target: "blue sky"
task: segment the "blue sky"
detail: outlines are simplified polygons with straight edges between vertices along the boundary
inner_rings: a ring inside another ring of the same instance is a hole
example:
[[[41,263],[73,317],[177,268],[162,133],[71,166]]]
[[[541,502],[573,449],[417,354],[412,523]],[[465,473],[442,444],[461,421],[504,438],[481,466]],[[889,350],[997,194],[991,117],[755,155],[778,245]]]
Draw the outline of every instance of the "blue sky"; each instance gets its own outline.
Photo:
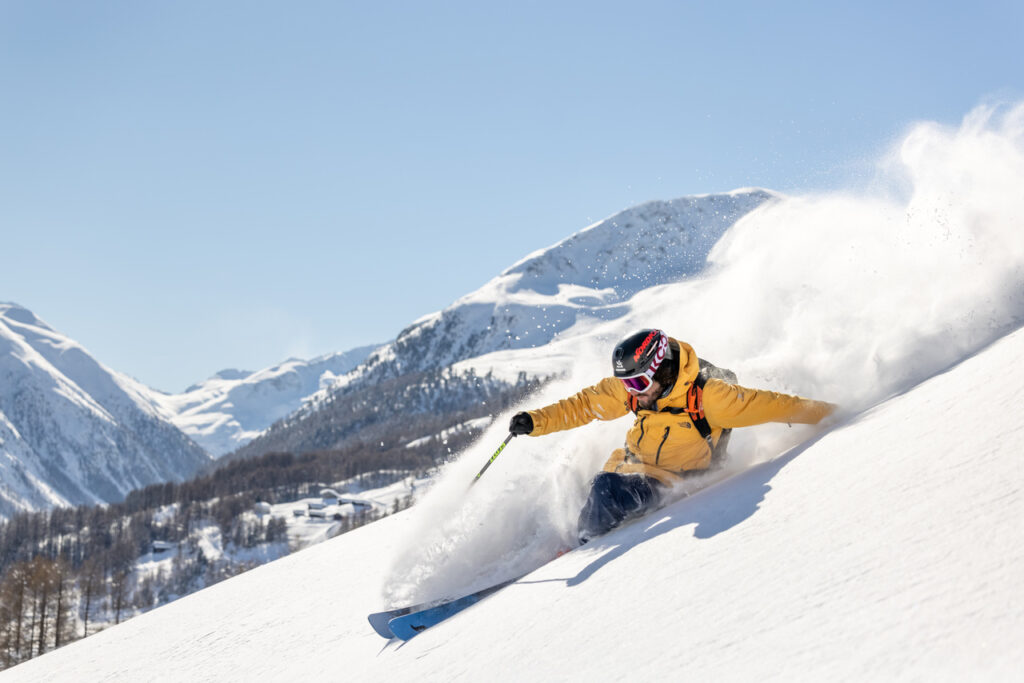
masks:
[[[225,367],[260,369],[291,356],[308,357],[389,339],[417,317],[442,308],[521,258],[621,209],[644,201],[757,186],[793,193],[864,185],[882,151],[918,119],[954,124],[982,101],[1020,99],[1024,90],[1024,6],[1018,2],[948,3],[440,2],[61,2],[0,0],[0,299],[22,304],[82,344],[103,362],[161,390],[176,391]]]

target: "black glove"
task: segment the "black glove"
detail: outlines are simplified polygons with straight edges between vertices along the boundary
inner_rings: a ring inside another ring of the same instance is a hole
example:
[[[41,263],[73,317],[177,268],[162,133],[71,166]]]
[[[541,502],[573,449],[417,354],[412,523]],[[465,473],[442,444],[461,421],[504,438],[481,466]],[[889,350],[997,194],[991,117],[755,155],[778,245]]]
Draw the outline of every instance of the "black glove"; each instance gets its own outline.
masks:
[[[512,417],[509,426],[509,430],[514,436],[530,434],[533,430],[534,426],[532,418],[527,412],[519,412]]]

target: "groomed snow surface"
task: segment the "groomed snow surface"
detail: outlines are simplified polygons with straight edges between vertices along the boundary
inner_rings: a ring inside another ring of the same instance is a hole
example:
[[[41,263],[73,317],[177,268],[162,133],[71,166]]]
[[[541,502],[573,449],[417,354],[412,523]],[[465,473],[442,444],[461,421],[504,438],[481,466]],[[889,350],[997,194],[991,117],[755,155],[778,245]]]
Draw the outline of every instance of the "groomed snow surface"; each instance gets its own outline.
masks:
[[[842,423],[767,463],[759,464],[556,560],[489,599],[405,643],[385,641],[371,631],[365,616],[380,607],[381,581],[415,521],[416,508],[292,555],[2,673],[3,681],[144,681],[449,680],[786,679],[1017,680],[1024,666],[1024,545],[1021,541],[1024,420],[1018,407],[1024,399],[1024,331],[1018,331],[949,370]],[[500,458],[486,476],[503,477]]]

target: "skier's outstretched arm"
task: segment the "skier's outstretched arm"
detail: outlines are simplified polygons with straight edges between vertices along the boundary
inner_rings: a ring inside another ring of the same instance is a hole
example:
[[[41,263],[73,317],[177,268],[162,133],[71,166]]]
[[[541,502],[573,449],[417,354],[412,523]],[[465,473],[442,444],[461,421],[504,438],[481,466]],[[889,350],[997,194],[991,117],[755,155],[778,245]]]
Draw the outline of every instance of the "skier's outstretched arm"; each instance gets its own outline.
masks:
[[[609,420],[621,417],[629,412],[628,403],[628,395],[621,382],[613,378],[607,378],[593,386],[586,388],[572,396],[542,408],[521,413],[514,415],[510,424],[510,429],[513,433],[537,436],[578,427],[595,420]]]
[[[703,400],[705,413],[710,423],[726,428],[737,428],[772,422],[815,424],[834,412],[838,408],[834,404],[777,392],[759,389],[753,389],[710,378],[704,388]]]

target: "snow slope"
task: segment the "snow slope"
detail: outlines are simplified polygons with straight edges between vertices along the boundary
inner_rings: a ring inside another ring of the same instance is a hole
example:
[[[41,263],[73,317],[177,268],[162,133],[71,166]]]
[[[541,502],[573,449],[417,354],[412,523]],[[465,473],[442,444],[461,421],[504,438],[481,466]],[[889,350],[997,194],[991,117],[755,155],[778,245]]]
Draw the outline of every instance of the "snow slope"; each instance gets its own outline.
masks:
[[[416,508],[255,570],[0,674],[2,681],[155,680],[284,681],[343,676],[371,680],[596,680],[708,676],[719,679],[1015,679],[1024,666],[1023,538],[1024,420],[1019,410],[992,410],[1024,400],[1024,332],[1017,332],[956,367],[806,443],[562,557],[486,601],[401,646],[383,641],[370,630],[364,615],[380,606],[379,581],[416,525]],[[508,473],[499,463],[487,473],[492,489],[479,495],[519,495],[502,489]],[[962,401],[954,424],[945,409],[953,398],[984,395],[985,400]],[[984,429],[958,428],[983,423]]]

